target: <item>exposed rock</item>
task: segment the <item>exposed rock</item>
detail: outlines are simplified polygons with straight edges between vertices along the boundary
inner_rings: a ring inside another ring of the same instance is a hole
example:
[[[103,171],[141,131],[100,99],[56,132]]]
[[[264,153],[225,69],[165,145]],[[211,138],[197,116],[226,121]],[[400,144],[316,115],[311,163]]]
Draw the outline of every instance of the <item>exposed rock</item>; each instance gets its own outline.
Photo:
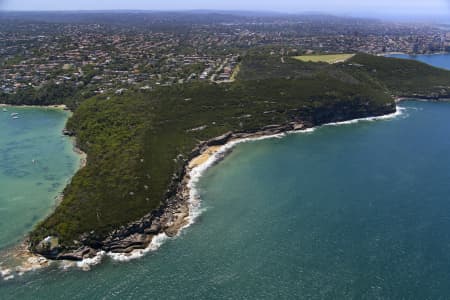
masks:
[[[165,229],[164,232],[168,237],[173,237],[177,235],[178,233],[178,229],[177,229],[173,227],[169,227]]]
[[[106,251],[110,251],[114,253],[128,253],[136,249],[143,249],[147,248],[151,241],[153,237],[153,235],[141,234],[134,234],[132,235],[127,237],[121,240],[115,241],[109,244],[106,250]]]
[[[272,125],[268,125],[263,127],[262,130],[263,131],[272,129],[276,129],[280,127],[280,125],[278,124],[274,124]]]
[[[95,251],[92,249],[88,247],[83,247],[73,252],[68,252],[58,255],[57,259],[60,260],[80,261],[84,259],[84,258],[91,257],[95,255]]]
[[[36,252],[44,256],[52,259],[56,259],[59,254],[61,250],[61,248],[59,244],[59,240],[57,237],[49,236],[42,240],[36,247]]]
[[[207,142],[206,143],[207,146],[212,146],[223,145],[227,143],[232,137],[233,136],[233,132],[227,132],[227,133],[212,139]]]
[[[155,222],[155,223],[150,226],[150,228],[143,229],[145,230],[143,231],[147,234],[151,234],[155,235],[159,233],[161,230],[161,224]]]
[[[75,135],[74,132],[70,131],[71,130],[64,129],[62,132],[63,135],[68,136],[73,136]]]
[[[293,125],[292,123],[293,129],[294,130],[300,130],[305,128],[305,125],[302,123],[294,123]]]

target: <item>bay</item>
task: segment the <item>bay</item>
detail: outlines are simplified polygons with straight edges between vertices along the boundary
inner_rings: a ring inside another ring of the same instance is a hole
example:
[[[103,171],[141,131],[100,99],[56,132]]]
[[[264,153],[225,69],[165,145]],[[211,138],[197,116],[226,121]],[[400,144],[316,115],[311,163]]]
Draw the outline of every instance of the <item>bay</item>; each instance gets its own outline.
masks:
[[[415,60],[437,67],[446,69],[450,69],[450,53],[445,53],[447,54],[429,54],[415,55],[401,54],[397,54],[387,55],[390,57]]]
[[[64,188],[68,181],[72,177],[79,165],[79,158],[73,151],[73,146],[69,138],[63,137],[61,133],[69,116],[68,112],[54,109],[19,107],[0,108],[0,250],[13,245],[21,241],[37,222],[41,220],[52,211],[56,202],[56,198]]]

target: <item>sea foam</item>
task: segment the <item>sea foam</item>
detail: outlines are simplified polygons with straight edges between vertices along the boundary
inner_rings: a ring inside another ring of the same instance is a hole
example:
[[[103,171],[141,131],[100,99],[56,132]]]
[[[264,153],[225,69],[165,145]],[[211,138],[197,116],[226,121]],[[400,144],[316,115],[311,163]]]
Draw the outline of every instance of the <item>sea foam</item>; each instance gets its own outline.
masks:
[[[130,253],[126,254],[122,253],[115,253],[109,252],[108,251],[107,256],[116,261],[124,262],[139,258],[140,258],[148,253],[148,252],[155,251],[169,238],[165,233],[161,233],[154,237],[153,237],[152,241],[147,248],[143,249],[138,249],[134,250]]]
[[[13,276],[12,271],[11,269],[4,269],[0,267],[0,277],[4,279],[2,280],[8,281],[6,280],[10,280],[14,278],[14,274]]]
[[[90,258],[83,259],[82,261],[76,263],[76,266],[86,271],[90,270],[91,266],[97,265],[98,264],[102,262],[104,255],[105,257],[105,252],[103,251],[99,251],[94,257]]]
[[[250,138],[246,138],[234,140],[224,145],[216,152],[204,163],[192,169],[189,174],[190,178],[188,186],[190,192],[189,203],[189,222],[182,229],[186,228],[193,224],[205,209],[201,207],[201,203],[200,194],[197,185],[204,172],[212,166],[219,160],[223,158],[225,154],[238,144],[248,142],[269,139],[286,137],[286,133],[281,133],[272,135]],[[322,126],[334,126],[354,124],[358,123],[358,122],[394,119],[404,114],[405,108],[403,107],[397,106],[395,112],[390,114],[379,116],[354,119],[352,120],[325,124],[321,126],[314,127],[303,130],[287,132],[287,134],[303,134],[312,133]]]
[[[309,128],[303,130],[258,137],[252,138],[245,138],[233,140],[219,148],[219,150],[209,157],[207,161],[191,170],[189,174],[190,179],[187,185],[189,189],[189,200],[188,204],[189,210],[188,223],[183,226],[175,237],[170,238],[164,233],[155,236],[147,248],[135,250],[128,254],[116,253],[102,251],[92,258],[88,258],[76,263],[62,263],[61,268],[66,269],[75,266],[84,270],[88,271],[94,266],[102,262],[106,256],[116,261],[124,262],[139,258],[150,252],[158,250],[162,244],[166,241],[177,237],[181,234],[182,230],[194,224],[197,219],[206,209],[202,207],[201,202],[200,193],[197,186],[200,179],[203,175],[205,171],[222,159],[226,154],[238,144],[248,142],[277,138],[282,138],[288,134],[305,134],[312,133],[319,128],[326,126],[334,126],[355,124],[361,122],[369,122],[373,121],[393,119],[403,115],[407,116],[405,107],[397,106],[396,112],[386,115],[374,117],[361,118],[352,120],[325,124],[320,126]],[[10,270],[0,268],[0,275],[5,280],[10,280],[14,278]]]
[[[338,122],[325,124],[321,126],[314,127],[303,130],[258,137],[250,138],[245,138],[233,140],[222,146],[203,163],[193,168],[189,173],[190,180],[187,185],[189,189],[189,199],[188,203],[189,211],[188,221],[186,225],[181,228],[176,236],[171,238],[164,233],[155,236],[147,248],[143,249],[138,249],[126,254],[120,253],[104,252],[100,252],[93,258],[85,259],[76,265],[84,270],[89,270],[91,266],[95,265],[101,262],[105,256],[117,261],[124,262],[143,257],[147,253],[158,250],[163,243],[170,239],[177,238],[185,228],[190,227],[206,209],[201,204],[200,192],[197,185],[200,179],[203,175],[205,171],[222,159],[225,155],[237,145],[241,143],[278,138],[282,138],[288,134],[305,134],[312,133],[319,128],[325,126],[334,126],[354,124],[365,121],[367,122],[381,120],[393,119],[403,114],[406,109],[397,105],[396,112],[387,115],[355,119],[347,121]]]
[[[373,117],[359,118],[346,121],[328,123],[321,126],[333,126],[346,125],[355,124],[361,122],[369,122],[383,120],[393,119],[398,117],[404,115],[406,108],[398,106],[396,108],[396,112],[390,114],[379,116]]]

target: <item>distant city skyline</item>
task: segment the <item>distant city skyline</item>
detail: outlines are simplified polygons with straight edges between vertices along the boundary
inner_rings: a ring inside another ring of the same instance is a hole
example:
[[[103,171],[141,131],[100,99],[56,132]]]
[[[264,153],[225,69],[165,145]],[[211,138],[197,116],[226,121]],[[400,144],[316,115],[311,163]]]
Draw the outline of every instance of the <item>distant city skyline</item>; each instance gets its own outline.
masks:
[[[60,10],[196,10],[200,9],[213,10],[235,10],[258,11],[268,11],[294,13],[311,12],[319,12],[354,15],[410,15],[425,16],[437,15],[441,16],[446,15],[450,15],[450,0],[430,0],[426,1],[420,0],[376,0],[361,1],[353,0],[341,1],[337,4],[335,0],[326,0],[306,1],[284,0],[272,1],[274,0],[252,0],[248,1],[236,0],[219,0],[215,1],[205,0],[190,0],[154,1],[132,0],[123,1],[115,0],[79,0],[75,1],[47,0],[34,1],[32,0],[0,0],[0,9],[5,10],[35,11]]]

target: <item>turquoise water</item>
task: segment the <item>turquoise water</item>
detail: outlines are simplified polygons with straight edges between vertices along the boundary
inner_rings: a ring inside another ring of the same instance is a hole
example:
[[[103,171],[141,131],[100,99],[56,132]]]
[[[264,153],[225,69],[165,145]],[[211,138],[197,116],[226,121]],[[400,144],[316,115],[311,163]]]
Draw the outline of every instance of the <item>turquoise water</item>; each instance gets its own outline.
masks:
[[[397,54],[392,54],[394,55],[389,55],[389,57],[401,58],[406,59],[411,59],[420,61],[434,66],[437,67],[448,69],[450,69],[450,54],[446,54],[424,55],[417,55]]]
[[[163,244],[160,249],[140,259],[124,263],[108,260],[86,273],[76,268],[65,270],[55,267],[26,274],[9,281],[0,281],[0,299],[275,299],[448,299],[450,295],[450,181],[450,103],[405,102],[400,105],[405,108],[403,114],[395,119],[320,128],[311,133],[294,134],[281,139],[265,140],[238,145],[226,159],[207,171],[198,185],[205,211],[196,222],[178,237]],[[8,216],[13,223],[17,217],[17,226],[1,227],[0,236],[7,242],[26,231],[25,221],[47,214],[53,202],[48,196],[34,208],[37,212],[21,207],[1,215],[0,222]],[[37,156],[41,163],[45,152],[54,151],[55,157],[65,152],[69,161],[69,147],[63,141],[26,157],[20,165],[25,169],[38,167],[28,163]],[[64,173],[59,167],[52,171],[54,181],[44,182],[48,188],[73,171],[67,162]],[[58,139],[63,118],[56,124],[42,131]],[[18,143],[19,131],[11,132],[11,144]],[[449,67],[450,56],[443,56],[440,67]],[[1,129],[12,124],[10,119],[0,119]],[[18,187],[10,190],[16,196],[27,188]],[[17,147],[4,153],[14,154],[25,147]],[[40,130],[41,126],[29,126],[33,131]],[[426,60],[429,56],[418,56],[417,59]],[[29,143],[31,147],[42,138]],[[3,135],[0,149],[3,154]],[[14,165],[18,159],[10,159]]]
[[[198,185],[206,211],[179,238],[165,242],[160,249],[140,259],[125,263],[108,260],[89,271],[52,269],[27,274],[8,282],[0,282],[1,299],[133,299],[137,298],[172,299],[272,299],[276,298],[337,299],[429,299],[448,298],[450,294],[450,179],[450,103],[405,102],[403,115],[394,119],[320,128],[312,133],[295,134],[282,138],[241,144],[223,161],[206,172]]]
[[[72,144],[68,138],[62,137],[61,132],[68,117],[68,112],[52,109],[7,107],[8,112],[3,112],[3,108],[0,108],[0,250],[13,245],[22,240],[25,234],[40,220],[46,215],[50,213],[55,203],[55,198],[63,189],[67,181],[75,172],[79,164],[79,159],[72,149]],[[10,115],[18,112],[19,118],[15,119]]]

